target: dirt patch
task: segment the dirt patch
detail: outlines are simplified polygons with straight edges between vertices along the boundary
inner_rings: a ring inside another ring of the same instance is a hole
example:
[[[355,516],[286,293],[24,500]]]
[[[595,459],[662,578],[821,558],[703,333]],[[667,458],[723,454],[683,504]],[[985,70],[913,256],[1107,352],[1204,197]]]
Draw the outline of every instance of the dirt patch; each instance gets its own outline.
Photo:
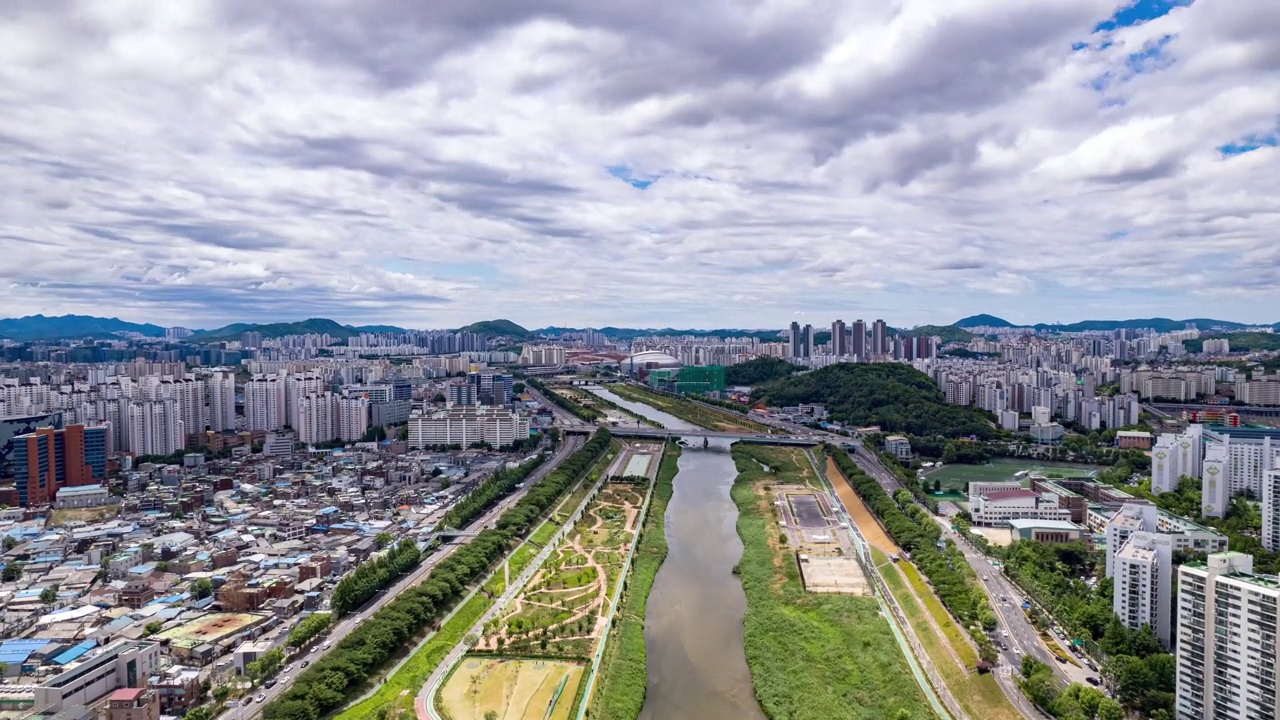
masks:
[[[827,458],[827,476],[862,536],[874,547],[890,554],[900,553],[900,549],[883,530],[870,510],[863,501],[855,492],[840,472],[833,459]]]
[[[463,660],[441,690],[441,704],[450,717],[456,720],[483,720],[486,712],[496,712],[499,720],[568,720],[584,669],[581,664],[560,661],[483,659],[472,657]]]

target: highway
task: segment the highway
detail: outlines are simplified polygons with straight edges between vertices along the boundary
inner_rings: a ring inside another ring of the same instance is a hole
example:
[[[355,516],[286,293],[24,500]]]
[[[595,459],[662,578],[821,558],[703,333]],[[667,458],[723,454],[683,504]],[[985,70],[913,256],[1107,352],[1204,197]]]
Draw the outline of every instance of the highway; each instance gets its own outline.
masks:
[[[434,567],[462,545],[446,544],[430,555],[411,573],[377,595],[362,608],[350,614],[333,628],[324,640],[336,647],[364,618],[380,609],[402,592],[422,582]],[[310,651],[300,656],[278,674],[276,684],[270,688],[257,688],[251,697],[264,696],[264,701],[245,705],[232,706],[219,717],[223,720],[249,720],[259,715],[263,706],[288,690],[294,677],[301,671],[300,662],[315,663],[330,650],[315,644]],[[528,490],[539,482],[584,444],[582,437],[566,437],[552,458],[543,463],[526,481],[523,487],[505,498],[466,527],[468,531],[486,528],[497,520],[503,512],[521,499]]]

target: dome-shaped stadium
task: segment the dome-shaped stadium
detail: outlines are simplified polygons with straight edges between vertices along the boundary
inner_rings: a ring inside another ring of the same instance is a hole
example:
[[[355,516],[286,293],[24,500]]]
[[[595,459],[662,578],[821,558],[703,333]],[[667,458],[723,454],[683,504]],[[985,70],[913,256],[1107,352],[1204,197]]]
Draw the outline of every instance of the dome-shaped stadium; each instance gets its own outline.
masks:
[[[639,372],[662,368],[679,368],[683,365],[678,359],[664,352],[653,350],[633,354],[620,363],[620,370],[630,375],[635,375]]]

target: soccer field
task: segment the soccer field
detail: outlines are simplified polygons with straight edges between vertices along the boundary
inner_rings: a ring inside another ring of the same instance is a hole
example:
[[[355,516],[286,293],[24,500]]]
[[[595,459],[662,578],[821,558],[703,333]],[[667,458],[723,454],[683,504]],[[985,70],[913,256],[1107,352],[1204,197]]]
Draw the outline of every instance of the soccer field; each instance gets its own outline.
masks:
[[[466,657],[441,690],[441,704],[453,720],[482,720],[488,712],[494,712],[500,720],[568,720],[584,669],[582,665],[563,661],[523,660],[507,660],[494,658]]]
[[[976,481],[1012,481],[1017,473],[1028,470],[1040,469],[1048,473],[1062,473],[1066,475],[1085,474],[1092,470],[1099,469],[1092,466],[1081,466],[1060,467],[1032,461],[1004,461],[983,465],[952,464],[926,474],[926,485],[931,488],[935,479],[940,481],[942,490],[963,493],[966,483]]]

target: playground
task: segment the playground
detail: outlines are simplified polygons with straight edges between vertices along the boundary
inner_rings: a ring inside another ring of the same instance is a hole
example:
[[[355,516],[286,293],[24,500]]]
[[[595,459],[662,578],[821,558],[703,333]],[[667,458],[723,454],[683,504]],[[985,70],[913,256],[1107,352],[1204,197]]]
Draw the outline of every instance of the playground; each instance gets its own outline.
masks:
[[[440,697],[441,706],[452,720],[486,720],[487,713],[495,713],[498,720],[569,720],[584,668],[581,664],[555,660],[516,660],[467,656],[461,663],[443,687]]]

